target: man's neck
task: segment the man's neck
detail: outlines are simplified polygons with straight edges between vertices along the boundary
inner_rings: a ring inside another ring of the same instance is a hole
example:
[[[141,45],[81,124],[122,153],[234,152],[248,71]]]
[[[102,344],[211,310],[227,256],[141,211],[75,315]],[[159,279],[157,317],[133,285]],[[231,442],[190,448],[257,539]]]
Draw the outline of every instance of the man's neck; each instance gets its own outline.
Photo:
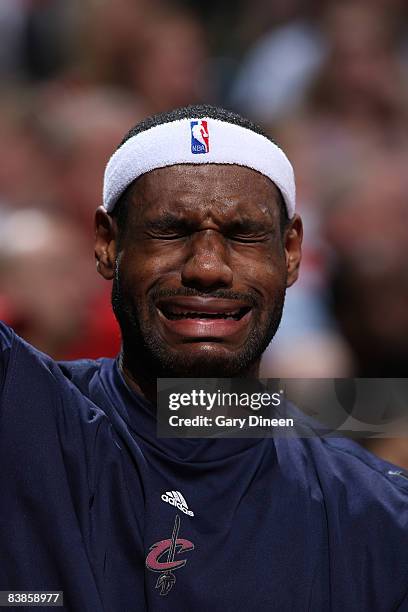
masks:
[[[135,367],[132,360],[127,359],[123,349],[119,358],[119,367],[127,385],[138,394],[142,396],[155,406],[157,402],[157,377],[152,377],[150,372],[147,373],[143,366]],[[258,379],[259,375],[260,359],[233,378],[239,378]],[[142,364],[144,363],[142,358],[137,361]],[[189,378],[187,372],[185,378]],[[170,374],[166,377],[172,377]],[[204,372],[202,377],[205,377]],[[174,378],[178,378],[176,375]]]
[[[154,405],[156,405],[157,397],[157,378],[154,378],[139,370],[135,373],[135,369],[129,364],[124,355],[123,350],[119,357],[119,368],[127,385],[138,394],[142,396]]]

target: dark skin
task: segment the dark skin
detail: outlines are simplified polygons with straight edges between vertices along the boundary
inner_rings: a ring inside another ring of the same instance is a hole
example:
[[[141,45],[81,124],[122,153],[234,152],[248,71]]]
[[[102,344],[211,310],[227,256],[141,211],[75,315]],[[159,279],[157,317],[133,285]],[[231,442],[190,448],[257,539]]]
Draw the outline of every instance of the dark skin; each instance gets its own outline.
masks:
[[[298,214],[292,218],[282,234],[280,226],[279,192],[270,179],[249,168],[232,165],[179,165],[155,170],[139,178],[132,187],[126,229],[120,235],[116,221],[101,206],[96,213],[96,256],[98,271],[107,280],[114,280],[114,290],[121,305],[115,311],[121,325],[123,342],[121,368],[127,383],[151,400],[154,396],[157,376],[217,376],[222,375],[256,377],[262,352],[274,334],[279,323],[286,288],[296,282],[301,257],[302,223]]]

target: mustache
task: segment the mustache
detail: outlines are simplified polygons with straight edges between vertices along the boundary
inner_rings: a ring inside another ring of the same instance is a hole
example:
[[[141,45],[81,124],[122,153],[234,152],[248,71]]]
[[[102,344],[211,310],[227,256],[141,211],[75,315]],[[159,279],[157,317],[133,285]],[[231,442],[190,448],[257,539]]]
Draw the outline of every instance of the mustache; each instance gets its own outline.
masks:
[[[200,291],[193,288],[185,287],[181,287],[177,289],[167,289],[153,288],[150,293],[149,297],[150,301],[155,302],[162,299],[173,297],[190,297],[222,299],[246,301],[250,307],[256,307],[260,304],[256,293],[251,291],[245,292],[238,292],[230,290],[220,289],[216,290]]]

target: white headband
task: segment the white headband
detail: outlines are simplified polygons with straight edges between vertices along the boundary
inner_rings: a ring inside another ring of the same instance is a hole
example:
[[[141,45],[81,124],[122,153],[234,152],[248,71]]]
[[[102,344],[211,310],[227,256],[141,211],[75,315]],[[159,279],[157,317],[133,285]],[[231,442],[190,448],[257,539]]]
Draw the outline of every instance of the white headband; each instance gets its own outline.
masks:
[[[106,167],[104,181],[103,204],[107,211],[111,212],[121,195],[132,182],[143,174],[155,169],[181,164],[235,164],[253,169],[271,179],[279,189],[285,202],[289,218],[293,217],[295,210],[295,185],[293,169],[284,152],[267,138],[246,128],[227,122],[212,118],[194,119],[187,118],[158,125],[129,138],[111,157]]]

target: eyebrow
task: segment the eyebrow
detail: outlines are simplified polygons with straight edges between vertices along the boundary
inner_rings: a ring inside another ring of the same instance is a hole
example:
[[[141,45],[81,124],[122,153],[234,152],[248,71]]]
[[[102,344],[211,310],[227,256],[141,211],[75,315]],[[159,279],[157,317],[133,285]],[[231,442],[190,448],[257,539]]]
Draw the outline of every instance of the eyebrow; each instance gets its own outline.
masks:
[[[272,231],[273,227],[269,219],[263,221],[257,220],[247,217],[243,217],[243,218],[236,220],[226,224],[227,230],[232,233],[244,232],[261,233]]]
[[[150,219],[146,220],[145,225],[147,229],[156,230],[162,230],[186,228],[190,228],[194,227],[194,223],[171,212],[166,212],[159,217],[154,219]]]
[[[171,212],[166,212],[159,217],[154,219],[146,220],[145,225],[146,229],[155,231],[166,230],[192,230],[197,226],[197,222],[191,219],[187,219]],[[264,233],[274,230],[270,219],[261,221],[246,216],[235,220],[225,222],[221,224],[228,233],[237,233],[242,232],[251,233]]]

